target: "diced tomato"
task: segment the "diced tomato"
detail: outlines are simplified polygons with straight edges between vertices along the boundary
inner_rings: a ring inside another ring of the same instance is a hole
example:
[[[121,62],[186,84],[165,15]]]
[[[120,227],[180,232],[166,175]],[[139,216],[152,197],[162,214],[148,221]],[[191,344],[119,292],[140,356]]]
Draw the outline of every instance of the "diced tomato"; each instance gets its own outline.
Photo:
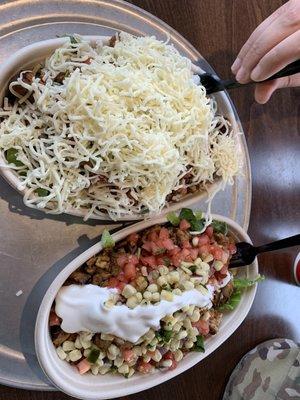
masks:
[[[190,255],[193,261],[197,259],[196,258],[198,257],[198,249],[196,248],[192,248],[194,249],[190,249]]]
[[[175,361],[174,354],[170,351],[169,351],[162,357],[166,360],[170,360],[172,361],[172,365],[167,369],[171,370],[174,370],[177,366],[177,362]]]
[[[212,245],[210,248],[210,252],[211,252],[215,260],[217,260],[221,261],[223,256],[223,252],[222,248],[221,248],[217,245]]]
[[[141,362],[140,364],[139,362],[138,368],[137,366],[138,371],[144,374],[146,374],[150,373],[153,368],[153,366],[149,363]]]
[[[127,282],[127,279],[124,274],[124,271],[120,271],[120,272],[117,277],[118,280],[122,282]]]
[[[223,264],[226,264],[229,258],[229,254],[228,251],[224,250],[223,251],[221,262],[222,260]]]
[[[159,254],[163,252],[164,252],[164,247],[163,249],[161,242],[160,244],[158,240],[157,242],[151,242],[151,249],[153,250],[151,250],[153,254]]]
[[[128,237],[128,241],[131,246],[137,245],[136,244],[139,238],[139,236],[136,232],[131,234]]]
[[[149,241],[153,241],[154,242],[158,240],[158,235],[156,231],[152,230],[148,235],[148,239]]]
[[[137,265],[139,262],[139,258],[135,255],[129,255],[128,258],[128,262],[134,264],[132,265]]]
[[[169,232],[167,228],[162,227],[159,233],[159,239],[163,240],[165,239],[169,239]]]
[[[228,265],[224,265],[220,271],[218,272],[223,275],[227,275],[228,269]]]
[[[158,255],[160,256],[156,256],[156,265],[158,266],[162,266],[167,264],[169,259],[169,264],[170,262],[169,258],[164,255]]]
[[[201,234],[198,238],[199,239],[198,244],[199,247],[203,245],[209,244],[210,242],[209,236],[205,234]]]
[[[209,331],[209,325],[208,321],[206,321],[202,319],[199,320],[199,321],[192,323],[192,326],[196,327],[198,329],[199,333],[205,336],[208,335]]]
[[[76,366],[76,367],[81,375],[89,371],[91,367],[91,366],[87,359],[84,359],[80,361]]]
[[[133,280],[136,276],[136,268],[134,264],[132,263],[126,263],[124,267],[124,276],[129,280]]]
[[[119,281],[119,282],[116,287],[117,290],[118,288],[119,292],[122,292],[124,288],[126,285],[126,283],[124,282]]]
[[[152,242],[148,241],[146,242],[142,245],[142,248],[148,251],[148,252],[152,252],[152,245],[151,247]]]
[[[180,247],[176,246],[171,250],[168,251],[170,252],[168,252],[170,256],[173,256],[178,254],[178,252],[179,254],[181,250]]]
[[[213,228],[212,226],[208,226],[205,231],[205,232],[210,239],[212,237],[214,232],[213,233]]]
[[[168,238],[167,238],[163,240],[162,241],[163,246],[166,250],[170,251],[175,249],[175,246],[172,240]]]
[[[228,245],[228,249],[230,253],[231,254],[235,254],[237,250],[235,244],[231,243]]]
[[[135,359],[135,355],[132,349],[124,349],[122,353],[123,357],[125,361],[126,362],[131,362]]]
[[[185,240],[184,242],[183,240],[182,247],[182,248],[189,249],[193,248],[192,247],[191,243],[187,240]]]
[[[208,245],[203,245],[199,247],[199,254],[204,255],[204,254],[207,255],[210,253],[210,246]]]
[[[180,229],[185,231],[186,230],[190,228],[191,226],[189,222],[187,220],[183,219],[180,222],[179,227]]]
[[[60,320],[59,318],[54,311],[51,311],[50,313],[49,322],[49,326],[55,326],[60,325]]]
[[[123,268],[124,266],[128,261],[128,255],[126,254],[119,254],[117,257],[117,263],[119,267]]]
[[[181,256],[183,260],[187,259],[190,255],[190,250],[185,248],[181,251]]]
[[[157,264],[156,265],[156,260],[155,256],[151,255],[152,256],[145,256],[140,258],[143,265],[148,266],[154,268]]]
[[[116,277],[113,277],[109,278],[108,282],[107,287],[112,288],[116,288],[120,282]]]

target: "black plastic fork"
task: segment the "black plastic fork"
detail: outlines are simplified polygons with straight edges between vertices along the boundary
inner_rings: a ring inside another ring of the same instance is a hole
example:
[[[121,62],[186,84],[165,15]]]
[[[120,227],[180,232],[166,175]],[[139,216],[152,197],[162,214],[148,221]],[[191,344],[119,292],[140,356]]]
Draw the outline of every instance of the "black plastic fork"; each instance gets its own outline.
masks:
[[[239,83],[235,79],[223,80],[219,78],[216,74],[204,73],[199,75],[202,84],[206,89],[207,94],[211,94],[217,92],[225,90],[229,90],[258,83],[258,82],[251,81],[247,83],[243,84]],[[298,60],[288,65],[280,71],[273,75],[267,79],[260,82],[264,82],[287,76],[293,75],[300,72],[300,60]]]
[[[262,253],[281,249],[294,246],[300,245],[300,234],[283,239],[273,242],[257,247],[255,247],[249,243],[245,242],[240,242],[236,244],[237,251],[232,257],[229,264],[229,268],[234,268],[248,265],[252,263],[255,259],[258,254]]]

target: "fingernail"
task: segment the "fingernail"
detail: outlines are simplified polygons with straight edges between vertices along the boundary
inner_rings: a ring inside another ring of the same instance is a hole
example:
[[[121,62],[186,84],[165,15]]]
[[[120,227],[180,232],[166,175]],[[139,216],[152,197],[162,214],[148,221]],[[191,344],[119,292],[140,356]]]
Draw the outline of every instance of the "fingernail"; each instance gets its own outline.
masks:
[[[245,69],[243,68],[245,67],[240,67],[240,68],[237,73],[236,78],[237,81],[241,83],[246,83],[248,79],[248,75]]]
[[[258,64],[252,72],[251,75],[251,79],[255,81],[259,81],[260,80],[261,72],[261,68]]]
[[[233,64],[232,63],[231,69],[234,74],[236,74],[238,70],[239,69],[241,64],[241,60],[240,58],[236,58],[236,59]]]

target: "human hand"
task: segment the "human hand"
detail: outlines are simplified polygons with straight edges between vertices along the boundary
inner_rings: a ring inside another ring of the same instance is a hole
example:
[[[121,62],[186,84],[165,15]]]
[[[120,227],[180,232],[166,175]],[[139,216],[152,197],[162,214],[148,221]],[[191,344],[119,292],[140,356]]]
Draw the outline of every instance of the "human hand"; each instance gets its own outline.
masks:
[[[240,83],[245,83],[251,80],[258,82],[266,79],[274,74],[292,62],[300,58],[300,0],[290,0],[278,9],[257,27],[248,40],[243,46],[231,68],[237,79]],[[255,90],[255,98],[257,102],[263,104],[267,102],[275,90],[279,88],[300,86],[300,73],[294,75],[258,84]]]

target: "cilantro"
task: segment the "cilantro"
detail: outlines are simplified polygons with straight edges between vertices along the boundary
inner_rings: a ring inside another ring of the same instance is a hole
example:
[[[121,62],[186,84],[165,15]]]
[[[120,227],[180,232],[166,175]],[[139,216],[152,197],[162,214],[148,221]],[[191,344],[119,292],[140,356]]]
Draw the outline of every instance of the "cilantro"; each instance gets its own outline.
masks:
[[[259,282],[263,281],[265,278],[259,274],[256,278],[252,280],[247,278],[235,278],[233,281],[234,287],[239,289],[244,288],[250,287],[254,285]]]
[[[44,197],[48,196],[50,192],[46,189],[42,188],[37,188],[34,192],[40,197]]]
[[[205,352],[204,341],[204,340],[202,335],[198,335],[197,337],[196,344],[195,342],[193,349],[191,350],[195,351],[200,352]]]
[[[168,213],[166,217],[169,222],[174,226],[178,226],[180,222],[180,218],[173,212],[169,213]]]
[[[228,227],[226,223],[221,221],[213,220],[211,226],[212,226],[215,233],[221,233],[225,235],[226,235],[228,231]]]
[[[5,155],[6,159],[10,164],[14,164],[18,167],[25,165],[20,161],[19,161],[17,157],[18,153],[18,150],[14,148],[8,148],[10,149],[6,150]]]
[[[88,358],[87,356],[87,360],[91,363],[95,363],[98,359],[100,354],[100,350],[95,348],[93,348],[90,352]]]
[[[190,231],[202,231],[205,225],[205,219],[198,219],[195,215],[192,210],[187,208],[183,208],[180,213],[179,217],[181,220],[184,219],[186,220],[190,223],[191,227]]]
[[[112,237],[107,229],[104,229],[103,234],[102,232],[101,243],[103,248],[105,248],[114,247],[115,243]]]
[[[197,267],[194,265],[193,265],[189,267],[189,270],[194,274],[196,271]]]

